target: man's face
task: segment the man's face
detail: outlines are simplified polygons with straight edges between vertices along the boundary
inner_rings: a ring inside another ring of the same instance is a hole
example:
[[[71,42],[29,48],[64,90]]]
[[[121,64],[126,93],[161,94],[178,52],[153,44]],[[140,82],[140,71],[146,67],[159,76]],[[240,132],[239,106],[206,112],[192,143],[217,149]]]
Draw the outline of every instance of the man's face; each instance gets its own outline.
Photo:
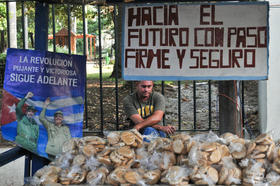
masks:
[[[151,93],[152,93],[153,89],[153,81],[141,81],[137,83],[136,87],[138,95],[141,99],[145,100],[149,98]]]
[[[54,117],[54,123],[59,126],[62,124],[63,119],[63,115],[59,114],[56,114]]]
[[[28,110],[26,113],[27,118],[30,119],[34,116],[34,112],[32,110]]]

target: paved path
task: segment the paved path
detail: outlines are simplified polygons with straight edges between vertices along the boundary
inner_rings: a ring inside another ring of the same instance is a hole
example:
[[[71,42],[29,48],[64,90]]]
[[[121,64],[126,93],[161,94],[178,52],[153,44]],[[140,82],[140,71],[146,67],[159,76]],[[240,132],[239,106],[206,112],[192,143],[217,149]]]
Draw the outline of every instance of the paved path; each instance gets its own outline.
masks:
[[[0,168],[0,186],[22,186],[24,183],[24,161],[25,157],[24,156],[8,164],[1,167]],[[7,151],[10,148],[0,148],[0,153]]]

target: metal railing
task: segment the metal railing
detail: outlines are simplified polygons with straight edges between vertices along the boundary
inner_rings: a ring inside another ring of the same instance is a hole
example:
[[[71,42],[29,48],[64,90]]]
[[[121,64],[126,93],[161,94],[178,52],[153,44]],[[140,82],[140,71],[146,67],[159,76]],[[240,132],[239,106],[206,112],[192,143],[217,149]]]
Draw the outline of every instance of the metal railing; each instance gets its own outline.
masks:
[[[113,87],[115,103],[112,105],[115,107],[113,117],[114,128],[106,127],[106,121],[104,121],[104,115],[109,113],[104,113],[104,96],[113,96],[111,95],[104,95],[103,67],[102,62],[102,25],[101,10],[105,7],[102,5],[86,5],[83,0],[83,3],[79,5],[82,16],[83,38],[83,55],[86,55],[86,17],[85,6],[93,6],[97,8],[98,24],[98,49],[99,79],[98,83],[99,93],[99,103],[90,103],[87,92],[90,91],[87,87],[88,84],[86,84],[84,124],[84,133],[90,133],[103,134],[104,130],[121,130],[120,124],[125,123],[125,117],[121,111],[121,105],[120,92],[126,90],[125,86],[129,85],[128,90],[133,91],[133,83],[125,83],[125,85],[120,83],[123,83],[120,77],[118,77],[118,73],[116,73],[113,81],[114,87]],[[218,122],[213,117],[213,113],[215,114],[219,111],[213,111],[213,99],[217,100],[217,92],[213,92],[214,83],[211,81],[203,81],[203,83],[196,81],[187,81],[188,85],[192,90],[192,103],[191,107],[193,108],[191,121],[192,125],[187,128],[182,120],[182,113],[185,112],[182,108],[182,93],[184,82],[179,81],[175,82],[172,82],[172,89],[177,91],[173,93],[176,100],[177,98],[177,111],[173,111],[177,114],[177,119],[171,116],[173,120],[168,117],[168,113],[166,113],[164,121],[165,124],[170,124],[170,122],[176,121],[176,123],[172,123],[177,126],[177,131],[205,131],[214,130],[218,131]],[[24,155],[26,156],[26,165],[25,176],[29,176],[34,173],[35,169],[32,169],[32,173],[30,175],[30,161],[36,161],[40,158],[18,147],[17,147],[6,153],[0,154],[0,166],[10,162]],[[207,93],[208,105],[204,105],[204,109],[208,115],[208,122],[204,127],[198,126],[198,110],[197,106],[198,98],[198,86],[200,87],[204,86]],[[52,22],[53,48],[53,52],[57,52],[56,40],[56,22],[55,7],[62,5],[53,3],[54,4],[47,4],[51,9],[50,15],[51,19],[48,20]],[[68,32],[68,53],[71,54],[71,8],[73,5],[67,3],[67,18],[68,22],[67,26]],[[115,55],[116,71],[118,71],[120,59],[117,55],[117,46],[119,46],[117,35],[116,24],[114,30],[115,34],[114,35],[115,39],[114,43]],[[123,4],[118,1],[107,1],[111,3],[105,6],[113,6],[113,20],[115,24],[117,21],[117,9]],[[7,9],[7,46],[10,47],[9,22],[9,16],[8,2],[0,2],[6,4]],[[21,16],[22,31],[21,31],[23,43],[22,47],[25,48],[26,44],[25,24],[23,16]],[[166,86],[170,87],[166,82],[162,81],[156,84],[163,95],[167,95],[166,91],[167,87]],[[245,115],[244,106],[244,82],[242,82],[241,90],[242,112],[243,116]],[[93,112],[98,112],[99,117],[98,121],[94,121],[96,126],[92,127],[92,121],[89,121]],[[21,4],[22,15],[24,14],[25,1],[17,2],[17,3]],[[4,71],[1,65],[0,68],[1,75],[3,75]],[[89,111],[88,107],[95,107],[95,110]],[[120,85],[123,86],[120,91]],[[42,160],[38,161],[44,164]],[[40,165],[36,163],[38,166],[40,169]],[[216,118],[219,116],[215,115]]]

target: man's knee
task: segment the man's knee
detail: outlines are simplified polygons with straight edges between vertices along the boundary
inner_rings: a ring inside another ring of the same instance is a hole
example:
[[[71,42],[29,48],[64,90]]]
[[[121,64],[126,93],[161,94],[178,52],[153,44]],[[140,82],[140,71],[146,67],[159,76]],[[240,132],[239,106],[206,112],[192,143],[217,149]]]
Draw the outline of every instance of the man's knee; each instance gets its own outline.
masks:
[[[143,135],[147,137],[144,137],[144,141],[149,142],[154,139],[160,137],[166,137],[166,135],[163,131],[159,131],[156,129],[152,127],[146,127],[146,129],[145,127],[141,133]]]
[[[142,134],[145,135],[159,135],[157,130],[152,127],[147,127],[143,129]]]

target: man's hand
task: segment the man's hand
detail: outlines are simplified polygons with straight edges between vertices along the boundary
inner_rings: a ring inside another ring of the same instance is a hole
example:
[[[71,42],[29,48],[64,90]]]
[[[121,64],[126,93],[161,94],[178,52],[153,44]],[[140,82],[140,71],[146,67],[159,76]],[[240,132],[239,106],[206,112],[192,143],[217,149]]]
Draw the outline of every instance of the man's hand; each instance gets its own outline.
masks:
[[[44,105],[45,106],[47,107],[50,103],[50,98],[49,97],[45,100]]]
[[[175,131],[175,127],[173,126],[161,126],[160,130],[161,130],[166,133],[169,134],[169,135],[174,133]]]
[[[33,98],[33,93],[32,92],[28,92],[25,97],[27,99],[31,98],[32,96]]]
[[[133,127],[138,131],[143,127],[141,124],[137,124]]]

